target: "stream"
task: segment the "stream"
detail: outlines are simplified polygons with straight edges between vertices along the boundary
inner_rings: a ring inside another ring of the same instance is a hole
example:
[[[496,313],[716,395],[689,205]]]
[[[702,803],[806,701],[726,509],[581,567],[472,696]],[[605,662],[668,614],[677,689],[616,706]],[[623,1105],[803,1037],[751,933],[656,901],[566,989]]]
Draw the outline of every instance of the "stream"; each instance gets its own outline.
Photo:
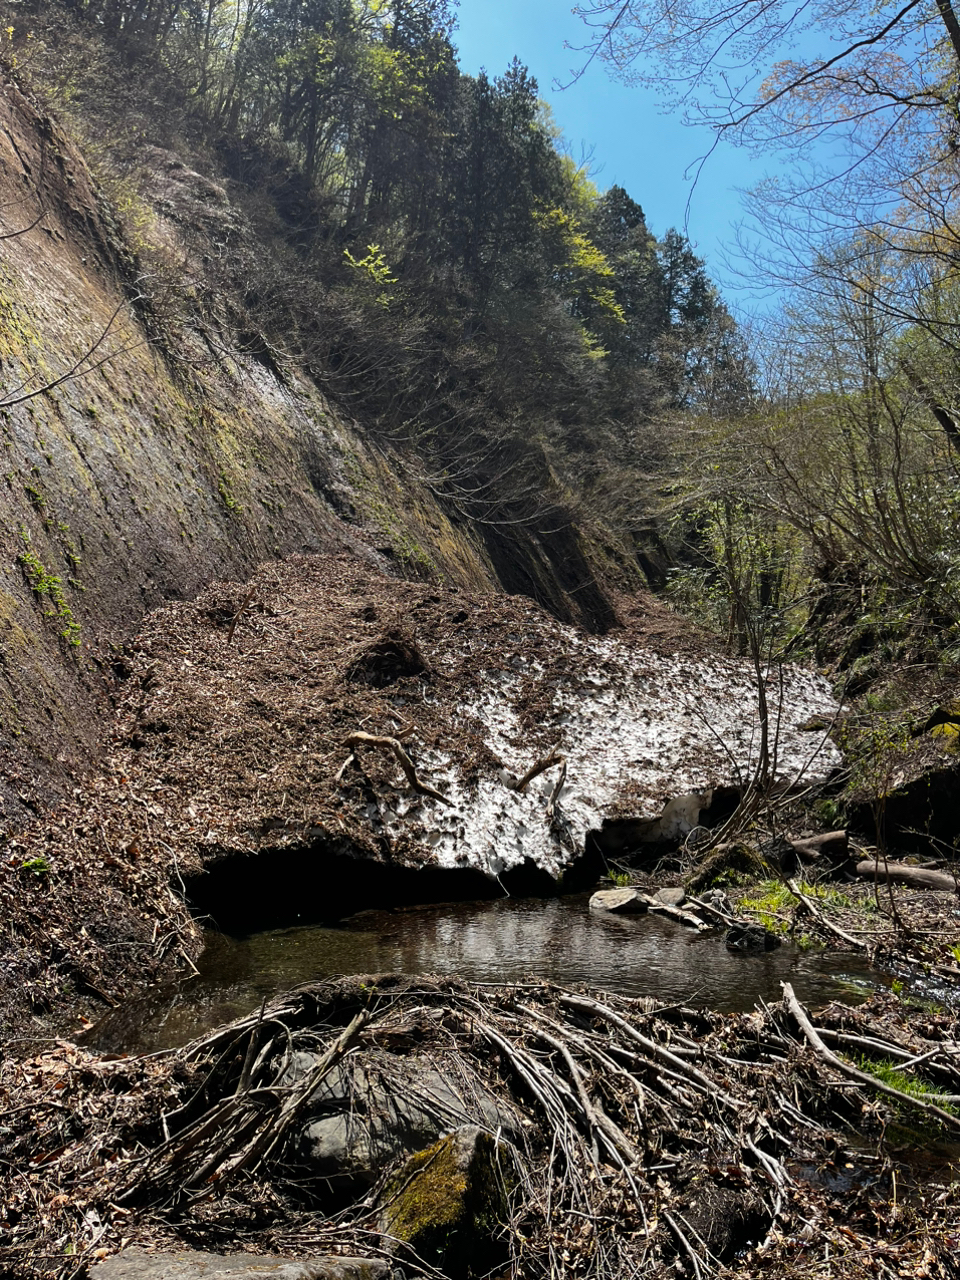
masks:
[[[860,955],[801,949],[789,943],[759,957],[726,950],[720,933],[699,934],[657,914],[630,918],[593,914],[587,908],[589,894],[555,899],[506,899],[362,913],[336,926],[296,926],[234,937],[210,932],[197,976],[172,987],[153,989],[109,1014],[86,1038],[91,1047],[114,1052],[148,1052],[179,1046],[227,1021],[250,1013],[262,1001],[301,983],[341,974],[426,973],[449,975],[480,983],[508,983],[532,976],[624,994],[727,1011],[750,1010],[758,1000],[778,1001],[781,981],[790,981],[800,999],[815,1008],[833,999],[856,1004],[882,985],[881,978]]]

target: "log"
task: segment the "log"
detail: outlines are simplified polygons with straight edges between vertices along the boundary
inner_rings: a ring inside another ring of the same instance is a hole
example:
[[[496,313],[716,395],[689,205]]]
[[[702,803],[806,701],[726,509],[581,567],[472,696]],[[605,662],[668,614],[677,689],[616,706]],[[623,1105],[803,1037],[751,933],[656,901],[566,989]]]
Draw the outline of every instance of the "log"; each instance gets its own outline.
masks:
[[[867,858],[856,865],[856,874],[860,877],[889,881],[915,888],[957,892],[957,880],[953,874],[928,870],[894,861],[883,862]]]
[[[787,837],[787,842],[802,862],[807,863],[817,862],[824,856],[832,862],[841,862],[847,859],[849,846],[847,830],[838,830],[807,838]]]

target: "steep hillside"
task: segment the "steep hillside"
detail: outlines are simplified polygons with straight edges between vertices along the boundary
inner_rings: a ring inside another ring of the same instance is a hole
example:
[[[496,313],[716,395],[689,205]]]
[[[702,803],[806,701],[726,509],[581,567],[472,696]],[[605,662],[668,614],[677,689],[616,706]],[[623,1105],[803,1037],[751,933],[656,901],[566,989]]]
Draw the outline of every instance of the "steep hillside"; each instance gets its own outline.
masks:
[[[214,288],[216,258],[228,255],[235,273],[265,252],[223,185],[189,168],[172,152],[146,147],[140,158],[137,192],[122,231],[116,208],[97,186],[80,151],[52,117],[8,78],[0,98],[0,414],[5,482],[0,488],[0,784],[4,823],[15,825],[69,790],[77,768],[89,764],[98,709],[124,639],[147,611],[165,599],[190,597],[213,578],[244,578],[258,562],[298,551],[346,550],[397,575],[434,577],[456,585],[528,591],[561,616],[598,628],[613,620],[613,612],[587,566],[576,529],[553,530],[551,548],[527,530],[478,530],[453,522],[421,479],[415,461],[336,413],[301,368],[242,326],[248,321],[232,297]],[[131,244],[131,221],[141,239]]]

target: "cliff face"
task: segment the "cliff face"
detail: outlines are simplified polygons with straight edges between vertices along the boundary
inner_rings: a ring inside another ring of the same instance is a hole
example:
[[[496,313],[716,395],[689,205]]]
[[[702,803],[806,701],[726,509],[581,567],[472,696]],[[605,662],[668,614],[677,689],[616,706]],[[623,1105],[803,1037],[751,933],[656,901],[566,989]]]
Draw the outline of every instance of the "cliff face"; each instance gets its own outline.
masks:
[[[347,551],[396,576],[433,578],[472,589],[528,590],[571,620],[583,616],[583,600],[601,620],[614,616],[599,586],[583,580],[579,536],[574,530],[553,550],[529,538],[521,556],[502,550],[493,536],[453,522],[419,478],[413,461],[380,444],[333,411],[313,383],[258,336],[245,333],[238,308],[210,284],[217,260],[258,253],[255,237],[225,188],[160,148],[145,149],[122,229],[116,213],[124,188],[104,198],[82,155],[58,124],[9,81],[0,95],[0,372],[0,795],[1,821],[12,827],[64,794],[96,748],[98,712],[122,643],[146,612],[166,599],[190,598],[212,579],[244,579],[257,563],[297,552]],[[579,593],[570,596],[563,580],[572,573]]]

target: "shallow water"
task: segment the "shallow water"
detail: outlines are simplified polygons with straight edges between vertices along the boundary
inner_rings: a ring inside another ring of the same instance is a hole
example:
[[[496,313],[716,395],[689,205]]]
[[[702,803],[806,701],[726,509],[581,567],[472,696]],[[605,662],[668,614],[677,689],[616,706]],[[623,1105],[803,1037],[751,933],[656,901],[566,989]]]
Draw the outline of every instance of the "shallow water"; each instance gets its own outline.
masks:
[[[473,982],[502,983],[533,976],[571,985],[580,984],[628,995],[730,1011],[751,1009],[759,999],[779,1000],[781,981],[790,981],[801,1000],[815,1007],[833,998],[855,1004],[882,983],[861,956],[801,950],[789,944],[759,957],[726,951],[720,933],[697,933],[659,915],[629,918],[593,914],[587,910],[588,895],[555,899],[513,899],[361,914],[336,927],[308,926],[281,929],[235,938],[212,933],[199,964],[200,976],[167,991],[155,991],[106,1019],[92,1039],[97,1048],[144,1052],[179,1045],[230,1019],[247,1014],[262,1001],[298,984],[339,974],[426,973],[454,975]]]

